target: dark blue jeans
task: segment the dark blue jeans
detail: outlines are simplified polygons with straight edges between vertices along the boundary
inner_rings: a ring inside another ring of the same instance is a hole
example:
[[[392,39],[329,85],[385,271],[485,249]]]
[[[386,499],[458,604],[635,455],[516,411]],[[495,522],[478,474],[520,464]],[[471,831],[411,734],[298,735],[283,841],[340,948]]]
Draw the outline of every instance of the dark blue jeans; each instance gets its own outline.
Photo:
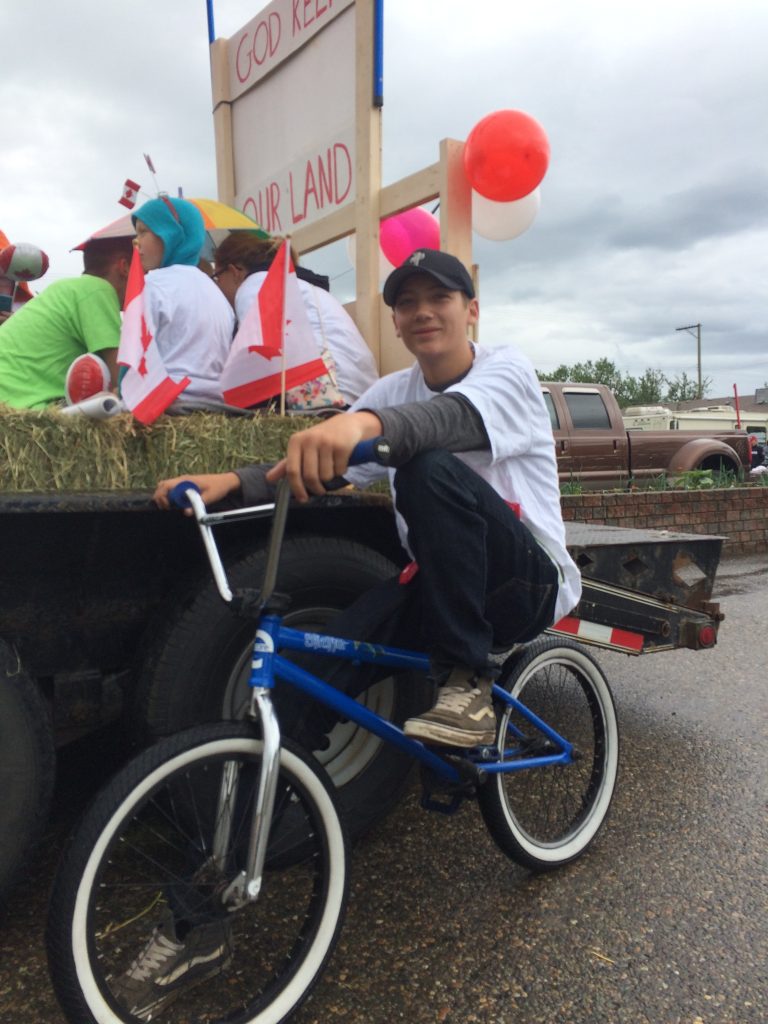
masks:
[[[552,622],[558,586],[558,571],[531,533],[493,488],[457,457],[442,450],[421,453],[395,472],[396,506],[408,525],[408,541],[420,570],[408,588],[416,587],[407,604],[413,612],[417,595],[421,646],[428,652],[436,670],[459,663],[480,670],[487,668],[490,650],[532,639]]]
[[[429,653],[434,681],[441,682],[452,665],[463,665],[493,675],[488,663],[492,648],[504,649],[532,639],[553,622],[558,583],[557,569],[516,515],[486,482],[452,454],[438,450],[420,454],[396,471],[397,507],[408,524],[409,542],[419,564],[419,572],[404,586],[396,576],[375,586],[323,627],[329,634]],[[386,667],[333,661],[316,655],[292,654],[290,658],[351,696],[357,696],[392,671]],[[276,697],[281,722],[290,734],[312,750],[322,743],[322,735],[333,725],[333,713],[316,704],[310,714],[290,696],[281,704],[279,690]]]

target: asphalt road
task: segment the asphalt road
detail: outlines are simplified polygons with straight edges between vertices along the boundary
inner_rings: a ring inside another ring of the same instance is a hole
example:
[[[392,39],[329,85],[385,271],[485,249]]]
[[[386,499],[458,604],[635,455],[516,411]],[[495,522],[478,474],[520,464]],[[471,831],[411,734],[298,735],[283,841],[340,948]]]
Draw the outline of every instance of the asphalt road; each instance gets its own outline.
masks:
[[[622,769],[610,818],[591,851],[572,866],[548,875],[534,877],[497,852],[472,804],[451,818],[419,811],[416,791],[356,850],[353,865],[353,895],[342,939],[323,981],[291,1024],[379,1024],[396,1021],[423,1024],[763,1024],[768,1018],[768,861],[767,795],[768,556],[724,562],[717,589],[726,617],[716,649],[701,653],[679,651],[636,658],[599,653],[615,694],[622,734]],[[47,890],[57,851],[75,810],[92,792],[94,755],[108,759],[112,737],[72,749],[63,760],[57,815],[41,851],[0,917],[0,1024],[64,1024],[48,985],[42,941]]]

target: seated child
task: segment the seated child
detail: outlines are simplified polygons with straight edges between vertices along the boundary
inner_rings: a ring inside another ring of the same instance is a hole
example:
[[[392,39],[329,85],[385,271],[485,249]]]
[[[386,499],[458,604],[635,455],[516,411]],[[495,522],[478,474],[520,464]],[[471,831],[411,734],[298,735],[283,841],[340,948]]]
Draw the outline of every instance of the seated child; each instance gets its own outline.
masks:
[[[177,381],[187,375],[191,380],[181,397],[218,402],[222,401],[219,379],[231,345],[234,331],[234,313],[214,281],[197,266],[205,239],[205,230],[202,216],[195,206],[185,200],[161,196],[142,205],[132,217],[136,230],[136,244],[146,276],[144,296],[147,317],[169,376]]]
[[[319,348],[329,369],[330,381],[326,378],[293,389],[287,393],[287,408],[318,408],[326,405],[346,408],[379,378],[373,356],[352,319],[336,298],[328,291],[328,279],[315,274],[300,266],[292,250],[292,258],[307,315]],[[257,296],[270,265],[283,241],[277,237],[265,240],[247,232],[233,232],[223,240],[214,252],[215,278],[220,288],[235,310],[238,321],[242,321]]]

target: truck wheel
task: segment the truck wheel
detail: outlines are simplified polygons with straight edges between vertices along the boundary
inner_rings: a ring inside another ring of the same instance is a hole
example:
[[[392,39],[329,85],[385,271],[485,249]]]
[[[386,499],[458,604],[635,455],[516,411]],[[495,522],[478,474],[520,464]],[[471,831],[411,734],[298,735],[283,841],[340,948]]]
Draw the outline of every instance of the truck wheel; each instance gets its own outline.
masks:
[[[55,772],[55,749],[48,707],[35,682],[22,668],[13,648],[0,641],[0,900],[4,896],[18,873],[28,852],[39,836],[47,820]]]
[[[716,454],[704,459],[696,466],[696,470],[711,470],[715,473],[732,473],[737,476],[740,467],[738,461],[734,460],[722,455]]]
[[[254,625],[233,615],[210,582],[202,585],[168,623],[159,629],[148,647],[136,693],[134,724],[141,740],[153,739],[199,723],[236,718],[249,694],[247,685]],[[337,612],[380,581],[396,574],[397,566],[382,555],[358,543],[327,537],[302,537],[285,540],[276,590],[291,596],[291,605],[284,621],[295,628],[319,629]],[[313,752],[337,786],[340,807],[351,837],[359,836],[396,806],[413,764],[410,758],[349,722],[337,722],[325,731],[327,747]],[[376,683],[357,699],[399,724],[428,707],[432,687],[422,675],[405,674]],[[227,570],[232,589],[259,587],[264,572],[265,554],[258,550]],[[296,719],[299,697],[290,691],[287,702],[278,705],[281,726],[292,735],[291,718]],[[306,714],[318,706],[302,702]]]

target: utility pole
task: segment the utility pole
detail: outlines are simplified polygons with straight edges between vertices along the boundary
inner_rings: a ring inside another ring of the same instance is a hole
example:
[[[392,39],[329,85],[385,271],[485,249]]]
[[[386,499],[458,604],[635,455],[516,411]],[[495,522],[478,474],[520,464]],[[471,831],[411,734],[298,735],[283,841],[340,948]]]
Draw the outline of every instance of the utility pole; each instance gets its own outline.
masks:
[[[693,335],[694,330],[696,331],[697,345],[697,369],[698,373],[697,396],[698,400],[703,399],[702,373],[701,356],[701,324],[699,324],[685,326],[676,328],[676,331],[685,331]]]

